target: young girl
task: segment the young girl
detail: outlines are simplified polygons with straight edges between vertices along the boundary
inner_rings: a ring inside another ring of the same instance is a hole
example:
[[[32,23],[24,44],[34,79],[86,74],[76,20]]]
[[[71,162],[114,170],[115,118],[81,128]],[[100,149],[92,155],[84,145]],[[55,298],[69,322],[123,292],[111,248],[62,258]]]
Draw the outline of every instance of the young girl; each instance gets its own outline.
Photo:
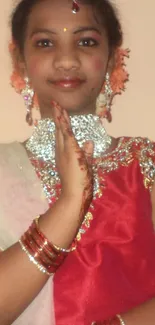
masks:
[[[155,325],[155,245],[154,226],[155,190],[153,186],[155,174],[155,145],[147,139],[126,137],[115,139],[106,134],[103,124],[103,117],[111,118],[110,111],[111,102],[115,93],[120,91],[126,78],[126,73],[122,68],[123,56],[128,53],[120,49],[122,42],[122,34],[121,27],[114,9],[108,0],[89,0],[85,1],[57,0],[21,0],[12,14],[12,42],[10,49],[13,59],[14,70],[11,78],[13,86],[23,96],[27,109],[27,122],[32,125],[32,106],[38,105],[42,119],[36,123],[33,134],[24,144],[14,143],[0,146],[0,245],[1,249],[0,260],[0,325],[89,325],[93,324],[116,325]]]

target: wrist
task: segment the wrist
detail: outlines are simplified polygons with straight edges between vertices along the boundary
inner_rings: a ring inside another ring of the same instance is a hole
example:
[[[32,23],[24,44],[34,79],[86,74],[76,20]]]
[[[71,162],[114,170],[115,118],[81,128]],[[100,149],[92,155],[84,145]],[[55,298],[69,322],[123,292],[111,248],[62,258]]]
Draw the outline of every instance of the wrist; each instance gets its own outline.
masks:
[[[82,203],[83,192],[82,191],[76,192],[71,192],[63,191],[63,189],[60,196],[60,200],[68,202],[72,202],[74,203],[78,202],[79,205],[79,202]]]

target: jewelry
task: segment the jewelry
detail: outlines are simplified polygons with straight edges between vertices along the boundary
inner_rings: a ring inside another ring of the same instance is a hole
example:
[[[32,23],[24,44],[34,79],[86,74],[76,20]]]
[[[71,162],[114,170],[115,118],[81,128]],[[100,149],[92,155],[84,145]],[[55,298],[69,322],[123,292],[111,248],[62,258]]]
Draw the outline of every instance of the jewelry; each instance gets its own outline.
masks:
[[[129,79],[129,75],[126,69],[125,58],[129,58],[129,49],[123,49],[119,47],[115,52],[115,66],[112,72],[110,78],[110,82],[113,93],[112,98],[112,100],[115,95],[120,94],[125,90],[125,84]],[[14,60],[14,51],[16,47],[16,45],[13,39],[12,39],[9,44],[9,51],[12,58],[12,62],[13,70],[10,79],[12,87],[16,90],[17,93],[21,93],[23,89],[25,86],[23,79],[16,70],[16,68]],[[106,102],[105,105],[97,105],[97,115],[105,117],[110,121],[111,119],[111,112],[106,110]],[[75,14],[80,9],[78,3],[77,5],[77,1],[75,1],[74,0],[72,9]],[[39,107],[38,100],[36,94],[34,95],[32,106],[37,108]],[[105,101],[105,95],[103,99],[102,94],[100,97],[100,102]],[[104,90],[100,92],[104,94]]]
[[[67,30],[67,28],[64,28],[63,31],[66,32]]]
[[[105,321],[96,322],[92,322],[91,325],[125,325],[125,324],[121,316],[119,315],[117,315],[111,319],[103,320]]]
[[[117,314],[116,316],[119,320],[120,321],[120,325],[126,325],[122,317],[120,316],[122,315]]]
[[[53,244],[52,242],[52,251],[53,249],[57,252],[56,253],[62,252],[60,253],[68,253],[74,250],[74,246],[72,249],[72,247],[69,249],[65,249]],[[38,219],[37,217],[34,221],[35,223],[35,227],[36,227],[39,234],[43,239],[44,241],[44,246],[48,245],[47,244],[47,240],[45,236],[41,233],[39,229]]]
[[[29,78],[27,77],[24,78],[25,83],[25,87],[21,92],[22,97],[23,95],[24,102],[26,106],[27,110],[26,119],[27,123],[31,126],[33,123],[32,116],[32,112],[31,112],[33,100],[34,94],[34,90],[30,88],[29,82]]]
[[[31,226],[29,228],[24,234],[19,241],[20,244],[22,248],[29,258],[31,262],[33,262],[37,267],[40,271],[48,275],[50,275],[54,274],[59,266],[61,265],[65,258],[68,254],[69,250],[66,250],[61,248],[60,247],[58,251],[53,244],[49,242],[45,235],[42,232],[39,228],[38,219],[37,217],[33,222]]]
[[[101,91],[101,92],[97,99],[96,104],[96,113],[97,115],[102,116],[104,112],[106,112],[105,116],[110,122],[110,114],[111,106],[113,95],[113,91],[111,87],[110,80],[110,78],[109,73],[106,73],[104,88],[104,92]]]
[[[39,121],[37,126],[35,126],[33,134],[27,142],[26,145],[27,150],[32,154],[31,161],[34,166],[37,173],[41,178],[45,194],[48,199],[50,203],[55,202],[55,198],[59,197],[60,191],[60,181],[58,173],[56,168],[55,157],[55,126],[54,122],[50,119],[45,119]],[[80,147],[82,147],[86,141],[93,141],[94,145],[94,158],[102,157],[109,148],[112,142],[112,138],[107,134],[105,129],[103,126],[99,117],[91,114],[86,115],[82,115],[76,116],[71,117],[71,126],[76,139]],[[93,170],[94,176],[94,197],[101,194],[98,177],[98,172],[94,166]]]
[[[99,117],[91,114],[86,115],[77,115],[70,118],[71,122],[71,126],[76,139],[80,147],[82,147],[86,141],[93,141],[94,145],[94,158],[98,157],[102,157],[111,145],[112,139],[107,133],[101,122]],[[47,119],[40,120],[35,128],[33,133],[29,140],[27,141],[26,146],[27,150],[30,151],[35,158],[42,160],[45,162],[49,162],[55,165],[55,124],[51,119],[47,118]]]
[[[57,200],[60,195],[61,191],[61,185],[59,175],[56,167],[55,156],[55,126],[54,122],[50,119],[45,119],[39,121],[37,126],[34,127],[34,131],[32,135],[26,144],[27,150],[31,153],[30,160],[37,174],[41,181],[42,186],[46,197],[50,205],[51,205]],[[103,126],[99,117],[91,114],[86,115],[76,116],[71,117],[71,126],[76,139],[81,148],[85,142],[90,140],[94,142],[94,157],[102,157],[111,145],[112,139],[106,132]],[[77,243],[90,226],[90,224],[93,219],[93,202],[86,214],[76,237],[70,249],[72,250],[76,249]],[[102,193],[100,186],[99,179],[98,170],[94,164],[92,165],[93,171],[94,180],[93,195],[94,198],[101,197]],[[55,249],[60,250],[59,248],[55,246]]]
[[[77,0],[73,0],[72,11],[75,15],[80,9],[79,4],[78,6],[78,1]]]
[[[31,262],[43,273],[48,275],[50,275],[48,276],[53,275],[51,274],[47,271],[46,270],[41,264],[36,261],[34,257],[30,254],[28,250],[21,240],[19,240],[19,243],[22,249],[26,254]]]

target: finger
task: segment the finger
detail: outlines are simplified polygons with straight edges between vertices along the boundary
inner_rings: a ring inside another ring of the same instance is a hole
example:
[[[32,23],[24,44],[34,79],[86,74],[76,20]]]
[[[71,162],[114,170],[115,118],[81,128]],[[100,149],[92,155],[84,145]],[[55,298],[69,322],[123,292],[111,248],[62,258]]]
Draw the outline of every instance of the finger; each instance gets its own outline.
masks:
[[[78,145],[72,130],[71,125],[70,119],[66,110],[62,109],[58,103],[52,102],[52,104],[54,107],[54,120],[55,124],[61,131],[61,136],[59,132],[57,135],[57,136],[61,145],[62,150],[67,149],[68,145],[76,147]],[[62,140],[62,136],[63,134],[63,138]],[[62,143],[63,141],[63,145]]]
[[[71,128],[71,124],[70,119],[68,113],[65,109],[63,109],[63,113],[64,117],[66,119],[66,123],[67,121],[69,125]]]
[[[94,145],[92,141],[88,141],[86,142],[85,142],[83,146],[83,149],[85,156],[86,159],[89,165],[90,163],[91,165],[93,157]]]
[[[62,109],[61,114],[60,123],[60,127],[65,140],[68,139],[74,138],[73,132],[71,126],[70,119],[67,113],[64,109]]]
[[[53,101],[51,102],[52,108],[52,114],[53,120],[54,122],[56,127],[59,128],[60,128],[61,111],[61,108],[59,104]]]
[[[59,104],[54,101],[51,102],[52,106],[52,110],[53,120],[55,124],[55,144],[56,156],[59,156],[60,152],[62,152],[64,149],[64,141],[60,126],[61,112],[61,108]]]
[[[59,129],[56,125],[55,134],[55,144],[56,156],[60,154],[64,151],[64,138],[60,128]]]

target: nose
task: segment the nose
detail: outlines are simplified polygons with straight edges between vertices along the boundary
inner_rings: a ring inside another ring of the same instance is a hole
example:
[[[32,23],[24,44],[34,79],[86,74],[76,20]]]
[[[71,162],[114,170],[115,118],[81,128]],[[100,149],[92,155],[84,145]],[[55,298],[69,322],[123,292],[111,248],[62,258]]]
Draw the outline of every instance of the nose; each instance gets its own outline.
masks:
[[[71,49],[67,49],[61,48],[61,50],[55,54],[54,63],[53,63],[56,70],[62,70],[67,71],[74,70],[78,70],[80,66],[80,60],[78,56],[78,55],[75,50]]]

